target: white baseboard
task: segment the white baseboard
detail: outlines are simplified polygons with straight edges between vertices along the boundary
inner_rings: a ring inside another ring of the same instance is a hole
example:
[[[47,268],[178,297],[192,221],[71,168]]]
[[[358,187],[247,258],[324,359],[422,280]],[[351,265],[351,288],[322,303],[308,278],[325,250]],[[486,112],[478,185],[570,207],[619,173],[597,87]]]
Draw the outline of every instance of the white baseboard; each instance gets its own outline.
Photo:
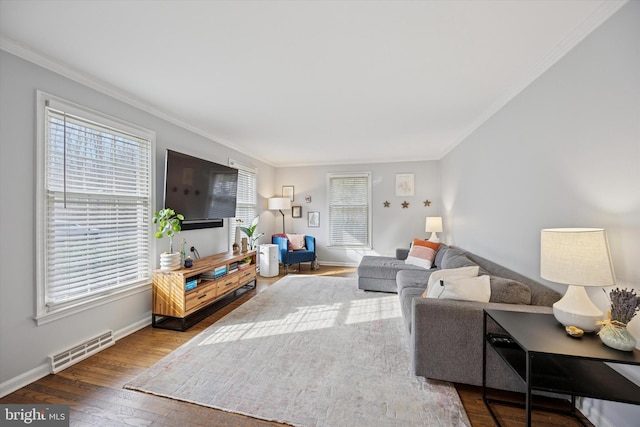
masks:
[[[51,370],[50,363],[46,362],[29,371],[10,379],[0,384],[0,398],[9,394],[50,374],[50,368]]]
[[[319,266],[320,265],[330,266],[343,267],[358,267],[358,263],[338,262],[329,261],[329,262],[322,261],[318,261]]]
[[[0,384],[0,398],[5,396],[18,390],[52,373],[50,363],[46,362],[26,372],[8,380]],[[151,324],[151,312],[149,311],[143,319],[117,331],[114,332],[114,338],[116,341],[125,337]]]
[[[114,332],[114,337],[116,341],[125,337],[151,324],[151,311],[146,313],[144,318],[126,327]]]

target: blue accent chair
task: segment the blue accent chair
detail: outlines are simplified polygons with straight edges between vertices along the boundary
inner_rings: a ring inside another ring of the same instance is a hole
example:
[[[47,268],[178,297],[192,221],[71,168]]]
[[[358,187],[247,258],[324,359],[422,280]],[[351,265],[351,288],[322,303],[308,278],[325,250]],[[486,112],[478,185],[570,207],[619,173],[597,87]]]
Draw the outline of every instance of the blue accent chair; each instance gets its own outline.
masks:
[[[303,262],[311,262],[313,268],[313,264],[316,259],[316,254],[315,237],[307,235],[305,235],[305,243],[306,249],[302,250],[289,251],[289,239],[283,236],[272,235],[272,244],[278,245],[278,252],[279,262],[283,264],[285,268],[285,273],[288,273],[288,266],[294,264],[299,264]]]

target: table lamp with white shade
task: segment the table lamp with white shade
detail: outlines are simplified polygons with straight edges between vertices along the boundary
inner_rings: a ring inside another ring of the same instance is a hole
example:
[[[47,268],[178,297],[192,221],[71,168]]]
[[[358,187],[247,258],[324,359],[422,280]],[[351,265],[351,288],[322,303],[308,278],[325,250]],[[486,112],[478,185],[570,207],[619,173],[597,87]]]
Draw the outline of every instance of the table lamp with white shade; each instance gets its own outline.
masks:
[[[596,322],[603,319],[603,312],[594,305],[584,288],[585,286],[600,287],[615,285],[615,277],[605,229],[591,228],[558,228],[556,229],[542,229],[541,234],[541,260],[540,273],[542,278],[554,282],[569,285],[563,298],[553,304],[553,312],[556,319],[565,326],[575,326],[588,332],[597,330]]]
[[[438,239],[436,232],[443,232],[442,217],[426,217],[426,221],[425,230],[427,232],[431,232],[432,234],[428,240],[432,242],[439,242],[439,237]]]
[[[274,197],[268,199],[268,210],[279,210],[282,215],[283,227],[283,233],[285,233],[285,215],[283,210],[291,209],[291,202],[289,198],[285,197]]]

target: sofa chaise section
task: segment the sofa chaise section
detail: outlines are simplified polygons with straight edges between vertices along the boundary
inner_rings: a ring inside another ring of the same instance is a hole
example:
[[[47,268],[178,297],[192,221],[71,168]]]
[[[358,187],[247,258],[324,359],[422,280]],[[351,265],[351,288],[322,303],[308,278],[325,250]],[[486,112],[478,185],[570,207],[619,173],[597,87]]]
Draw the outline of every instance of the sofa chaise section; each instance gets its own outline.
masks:
[[[407,264],[402,260],[392,257],[370,256],[364,256],[361,261],[357,269],[358,281],[358,285],[359,289],[370,291],[386,292],[397,293],[396,274],[402,270],[424,270],[423,268]]]
[[[359,288],[369,290],[381,290],[398,293],[409,341],[412,369],[416,375],[431,379],[482,386],[483,313],[483,309],[491,309],[545,313],[552,313],[551,305],[561,297],[559,293],[537,282],[493,262],[458,248],[441,245],[436,254],[433,268],[428,270],[403,263],[409,250],[398,250],[396,258],[374,257],[367,259],[362,272],[370,274],[361,281],[359,276]],[[431,274],[438,269],[449,269],[478,265],[481,275],[491,275],[491,300],[487,303],[422,297]],[[506,390],[523,391],[522,382],[493,349],[488,348],[487,363],[489,387]],[[395,284],[391,284],[391,278],[395,273]],[[490,324],[489,329],[495,331],[496,327]]]

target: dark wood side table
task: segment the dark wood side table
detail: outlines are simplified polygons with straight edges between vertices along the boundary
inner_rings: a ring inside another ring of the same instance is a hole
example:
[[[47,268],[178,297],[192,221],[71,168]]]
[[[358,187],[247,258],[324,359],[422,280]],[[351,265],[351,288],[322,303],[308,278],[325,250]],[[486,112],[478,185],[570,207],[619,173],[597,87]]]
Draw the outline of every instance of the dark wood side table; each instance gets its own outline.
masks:
[[[574,416],[584,425],[577,416],[574,399],[578,396],[640,405],[640,387],[610,367],[605,362],[619,364],[640,365],[640,351],[624,352],[612,349],[603,344],[595,333],[586,333],[582,338],[573,338],[567,335],[562,325],[557,322],[553,315],[495,310],[484,310],[483,323],[484,338],[483,343],[483,400],[497,425],[500,425],[491,405],[509,403],[487,397],[487,373],[486,364],[487,346],[491,346],[519,376],[526,385],[526,391],[524,407],[526,414],[526,425],[531,426],[532,395],[534,391],[544,391],[570,396],[570,408],[567,413]],[[542,410],[549,409],[535,407]]]

